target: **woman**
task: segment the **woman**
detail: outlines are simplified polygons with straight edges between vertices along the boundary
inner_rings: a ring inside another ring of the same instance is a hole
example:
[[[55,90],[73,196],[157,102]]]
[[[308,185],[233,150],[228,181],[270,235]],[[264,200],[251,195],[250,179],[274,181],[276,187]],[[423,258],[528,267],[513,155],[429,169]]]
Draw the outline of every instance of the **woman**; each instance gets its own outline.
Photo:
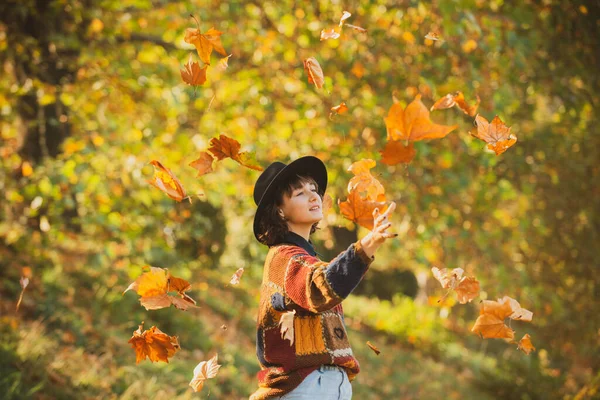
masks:
[[[269,248],[264,267],[257,327],[257,355],[262,368],[258,374],[259,388],[250,398],[251,400],[270,399],[351,399],[352,393],[351,382],[359,371],[359,363],[353,355],[346,333],[341,302],[351,293],[361,280],[374,258],[374,253],[385,240],[398,235],[387,232],[392,225],[388,218],[396,207],[393,201],[385,213],[374,212],[374,229],[329,263],[319,260],[309,238],[323,217],[322,200],[327,184],[327,171],[322,161],[315,157],[305,156],[287,165],[280,162],[274,162],[259,176],[254,189],[254,201],[258,205],[254,221],[254,236]],[[280,317],[289,311],[293,311],[294,340],[283,339],[279,328]]]

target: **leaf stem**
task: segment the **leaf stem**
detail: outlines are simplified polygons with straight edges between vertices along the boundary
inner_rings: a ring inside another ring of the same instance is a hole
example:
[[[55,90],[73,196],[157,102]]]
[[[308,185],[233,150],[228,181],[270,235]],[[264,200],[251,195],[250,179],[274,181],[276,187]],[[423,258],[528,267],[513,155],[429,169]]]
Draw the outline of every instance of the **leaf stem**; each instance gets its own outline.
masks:
[[[201,31],[198,19],[192,14],[190,12],[190,17],[192,17],[195,21],[197,25],[198,30]]]

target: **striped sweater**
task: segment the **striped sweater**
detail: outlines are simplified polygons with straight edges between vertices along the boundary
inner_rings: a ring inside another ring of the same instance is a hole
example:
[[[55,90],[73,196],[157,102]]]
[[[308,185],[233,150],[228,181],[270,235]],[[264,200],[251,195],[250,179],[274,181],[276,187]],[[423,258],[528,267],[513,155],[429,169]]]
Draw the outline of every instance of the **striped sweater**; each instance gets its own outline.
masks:
[[[257,400],[275,398],[290,392],[300,384],[305,377],[322,365],[337,365],[344,368],[351,382],[359,372],[359,363],[353,355],[347,336],[341,302],[351,293],[361,280],[374,258],[366,255],[358,240],[329,263],[320,261],[310,243],[297,234],[290,232],[283,243],[270,247],[265,263],[257,323],[257,354],[261,367],[258,375],[259,389],[251,395],[250,400]],[[281,338],[279,321],[283,313],[296,310],[294,318],[294,344]]]

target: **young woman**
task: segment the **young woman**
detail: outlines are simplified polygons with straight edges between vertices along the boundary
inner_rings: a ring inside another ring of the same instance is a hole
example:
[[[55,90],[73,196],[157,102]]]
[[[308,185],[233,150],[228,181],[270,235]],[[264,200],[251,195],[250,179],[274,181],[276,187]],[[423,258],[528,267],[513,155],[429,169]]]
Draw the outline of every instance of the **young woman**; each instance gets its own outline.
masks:
[[[395,203],[391,203],[386,212],[381,214],[374,210],[374,229],[329,263],[319,260],[309,238],[323,217],[322,200],[327,184],[327,171],[322,161],[315,157],[307,156],[298,159],[288,165],[275,161],[258,178],[253,192],[257,209],[254,221],[254,236],[269,248],[264,267],[257,326],[257,355],[262,369],[258,374],[259,389],[251,395],[250,400],[271,399],[308,399],[313,400],[352,399],[351,382],[359,371],[359,364],[354,356],[347,337],[341,303],[360,282],[374,258],[374,253],[385,240],[398,235],[386,232],[392,226],[389,217],[395,208]],[[294,340],[283,339],[279,328],[280,317],[293,310]]]

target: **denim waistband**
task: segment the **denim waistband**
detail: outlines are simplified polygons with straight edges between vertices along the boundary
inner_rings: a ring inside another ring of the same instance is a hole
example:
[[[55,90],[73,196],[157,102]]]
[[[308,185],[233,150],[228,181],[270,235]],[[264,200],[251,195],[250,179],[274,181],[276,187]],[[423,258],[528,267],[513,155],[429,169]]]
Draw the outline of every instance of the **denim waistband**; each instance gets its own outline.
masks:
[[[324,371],[343,371],[343,368],[340,367],[336,365],[321,365],[319,368],[319,370]]]

